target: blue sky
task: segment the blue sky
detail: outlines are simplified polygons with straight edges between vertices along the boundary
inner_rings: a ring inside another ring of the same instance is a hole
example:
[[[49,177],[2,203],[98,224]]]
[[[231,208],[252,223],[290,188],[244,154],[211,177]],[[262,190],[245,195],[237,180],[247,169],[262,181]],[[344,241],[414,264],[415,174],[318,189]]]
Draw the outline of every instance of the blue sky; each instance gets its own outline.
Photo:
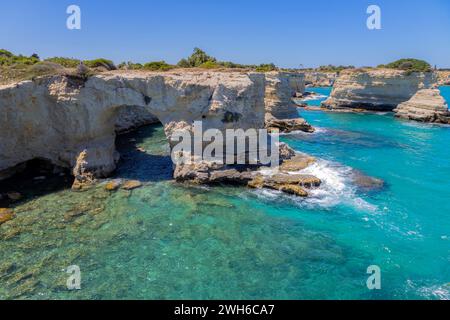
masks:
[[[271,62],[283,67],[316,66],[326,64],[351,64],[357,66],[375,65],[406,57],[420,58],[442,67],[450,67],[450,0],[347,0],[343,1],[329,0],[132,0],[125,1],[89,0],[16,0],[2,2],[0,9],[0,46],[11,51],[28,55],[37,52],[41,57],[66,56],[87,59],[103,57],[119,62],[126,60],[145,62],[163,59],[170,63],[176,63],[180,58],[188,56],[194,47],[199,47],[221,60],[250,64]],[[66,26],[66,7],[71,4],[80,5],[82,12],[82,30],[68,30]],[[382,30],[369,31],[366,26],[366,9],[371,4],[379,5],[382,10]]]

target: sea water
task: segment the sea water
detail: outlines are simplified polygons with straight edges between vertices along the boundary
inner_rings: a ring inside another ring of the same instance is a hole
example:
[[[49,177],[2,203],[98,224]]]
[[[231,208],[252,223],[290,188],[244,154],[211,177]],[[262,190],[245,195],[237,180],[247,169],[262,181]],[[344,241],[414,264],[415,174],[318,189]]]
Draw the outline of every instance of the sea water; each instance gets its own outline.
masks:
[[[0,298],[69,299],[444,299],[450,298],[450,172],[450,127],[397,120],[390,114],[343,114],[301,110],[301,115],[318,129],[315,134],[295,133],[282,137],[292,148],[315,156],[318,162],[304,171],[322,178],[323,183],[306,200],[267,190],[258,191],[235,187],[196,187],[174,183],[170,180],[172,167],[166,140],[161,126],[144,127],[135,133],[122,136],[116,142],[123,157],[115,178],[140,180],[145,185],[137,190],[108,192],[102,184],[84,192],[75,192],[62,188],[37,195],[29,194],[15,206],[16,218],[0,227]],[[383,187],[374,190],[359,188],[350,177],[354,170],[384,181]],[[78,265],[81,272],[81,290],[67,291],[67,267]],[[381,271],[381,290],[367,289],[367,267],[378,265]],[[34,189],[42,189],[47,181],[36,180]]]

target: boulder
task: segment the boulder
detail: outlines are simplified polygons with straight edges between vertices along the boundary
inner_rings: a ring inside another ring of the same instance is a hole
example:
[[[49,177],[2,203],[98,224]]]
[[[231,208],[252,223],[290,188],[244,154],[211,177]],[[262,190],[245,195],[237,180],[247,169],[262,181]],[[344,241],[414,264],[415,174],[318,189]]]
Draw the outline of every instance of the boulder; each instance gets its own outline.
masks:
[[[125,190],[133,190],[142,187],[142,183],[140,181],[134,180],[129,180],[124,182],[121,188]]]
[[[263,188],[267,188],[284,192],[289,194],[293,194],[302,197],[308,197],[308,192],[304,188],[310,189],[315,187],[319,187],[321,183],[321,180],[311,175],[307,175],[297,174],[293,175],[289,174],[276,174],[267,176],[259,175],[255,176],[253,180],[249,181],[248,186],[251,188],[255,188],[259,189]]]
[[[266,115],[266,127],[270,133],[270,131],[278,130],[284,133],[289,133],[295,131],[301,131],[311,133],[315,131],[313,127],[305,120],[303,118],[283,119],[279,119],[274,117],[270,115]]]
[[[439,89],[424,89],[418,91],[411,99],[398,105],[398,106],[394,111],[396,117],[411,120],[422,122],[428,122],[450,124],[450,114],[447,103],[441,95]]]
[[[312,164],[316,161],[316,159],[310,156],[301,154],[299,154],[283,162],[280,167],[280,170],[286,172],[293,172],[300,171],[306,168]]]
[[[122,183],[122,180],[120,179],[114,179],[116,180],[108,181],[105,185],[105,190],[110,191],[115,191],[119,189]]]
[[[15,216],[13,212],[13,210],[5,208],[0,208],[0,225],[8,221],[12,220]]]

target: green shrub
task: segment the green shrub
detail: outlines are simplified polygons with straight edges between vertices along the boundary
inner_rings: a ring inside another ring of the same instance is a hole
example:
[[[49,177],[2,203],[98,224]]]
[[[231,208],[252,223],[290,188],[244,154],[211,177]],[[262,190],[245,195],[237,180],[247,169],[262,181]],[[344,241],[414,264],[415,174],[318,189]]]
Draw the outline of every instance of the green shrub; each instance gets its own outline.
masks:
[[[143,69],[143,65],[139,63],[134,63],[130,61],[126,62],[124,62],[120,63],[117,67],[118,69],[127,70],[136,70]]]
[[[261,64],[255,68],[255,71],[260,72],[267,72],[274,71],[278,69],[275,65],[276,64],[271,63],[269,64]]]
[[[187,59],[182,59],[178,62],[177,66],[183,68],[189,68],[191,67]]]
[[[92,68],[104,67],[105,68],[108,70],[115,70],[117,69],[113,62],[110,60],[109,60],[102,58],[98,58],[100,59],[88,60],[83,61],[83,62],[87,67]]]
[[[199,66],[200,68],[209,69],[216,69],[222,67],[219,64],[213,61],[207,61],[205,62]]]
[[[191,67],[199,67],[203,64],[209,61],[213,62],[217,62],[216,58],[212,57],[208,55],[202,50],[198,48],[194,48],[194,51],[192,55],[186,59],[183,59],[179,61],[177,65],[180,67],[188,68]]]
[[[13,56],[14,55],[10,52],[4,49],[0,49],[0,57],[3,57],[8,58]]]
[[[55,63],[67,68],[76,68],[80,62],[80,60],[75,59],[71,58],[59,57],[55,57],[46,59],[44,60],[46,61],[54,63]]]
[[[143,65],[143,69],[147,70],[156,71],[166,71],[174,68],[174,66],[168,64],[164,61],[153,61],[155,62],[150,62]]]
[[[321,72],[332,72],[339,73],[344,70],[347,69],[355,69],[355,67],[351,65],[346,66],[342,65],[337,66],[331,65],[326,65],[324,66],[320,66],[317,70]]]
[[[0,65],[4,66],[23,65],[27,66],[35,64],[39,62],[40,61],[39,57],[35,54],[29,57],[21,55],[15,55],[12,53],[4,49],[0,49]]]
[[[239,64],[226,61],[228,62],[217,62],[217,64],[225,68],[229,68],[234,69],[234,68],[251,69],[255,69],[258,67],[255,65],[247,65]]]
[[[409,58],[407,59],[401,59],[393,62],[386,65],[380,65],[377,67],[382,68],[396,69],[408,71],[408,73],[417,72],[431,72],[432,69],[430,64],[425,61],[416,59]]]
[[[44,61],[36,63],[29,68],[30,72],[37,74],[53,74],[58,72],[59,71],[64,70],[62,66],[59,64],[47,61]]]

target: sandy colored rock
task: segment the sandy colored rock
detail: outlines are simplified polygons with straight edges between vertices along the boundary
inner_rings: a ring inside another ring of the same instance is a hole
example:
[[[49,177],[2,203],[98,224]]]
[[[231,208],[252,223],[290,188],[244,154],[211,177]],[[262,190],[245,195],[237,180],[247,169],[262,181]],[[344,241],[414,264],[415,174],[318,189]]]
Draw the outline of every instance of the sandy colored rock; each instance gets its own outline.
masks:
[[[259,189],[263,188],[267,188],[284,192],[290,194],[292,194],[303,197],[308,197],[308,192],[303,188],[310,188],[319,187],[321,183],[321,180],[311,175],[303,175],[299,174],[295,175],[285,174],[274,174],[276,175],[268,176],[258,175],[254,177],[255,178],[248,183],[248,187]]]
[[[297,185],[291,185],[288,184],[284,185],[280,185],[282,186],[278,189],[281,191],[285,193],[295,195],[301,197],[307,197],[308,195],[308,194],[301,186]]]
[[[13,210],[5,208],[0,208],[0,225],[8,221],[12,220],[15,216],[13,212]]]
[[[441,95],[439,89],[424,89],[418,91],[411,99],[399,105],[394,111],[396,117],[411,120],[423,122],[428,122],[450,124],[450,114],[447,103]]]
[[[310,156],[299,154],[289,159],[284,161],[280,167],[280,170],[286,172],[293,172],[300,171],[306,168],[315,162],[316,160],[315,158]]]
[[[142,184],[140,181],[134,180],[127,180],[129,181],[125,181],[122,186],[122,189],[127,190],[132,190],[138,188],[139,188],[143,185]]]
[[[321,182],[321,180],[320,179],[316,177],[311,175],[293,174],[277,174],[270,177],[269,181],[274,183],[277,184],[295,184],[300,185],[304,187],[311,188],[320,186]]]
[[[72,186],[72,190],[80,190],[88,188],[94,184],[96,180],[94,173],[96,169],[89,167],[88,154],[87,150],[84,150],[78,155],[75,166],[73,170],[73,174],[75,179]]]
[[[311,133],[315,131],[313,127],[303,118],[283,119],[274,118],[274,117],[270,115],[266,115],[266,127],[269,131],[269,132],[273,131],[277,129],[281,132],[285,133],[289,133],[295,131],[301,131]]]
[[[410,73],[405,71],[390,69],[354,69],[341,72],[334,85],[330,97],[322,103],[322,106],[330,109],[360,109],[374,111],[391,111],[401,103],[409,100],[418,90],[430,88],[436,84],[436,76],[433,72],[422,73],[418,72]]]
[[[114,180],[110,181],[105,184],[105,190],[110,191],[115,191],[119,189],[122,183],[123,182],[119,179]]]
[[[441,86],[446,86],[450,85],[450,71],[437,71],[438,85]]]

